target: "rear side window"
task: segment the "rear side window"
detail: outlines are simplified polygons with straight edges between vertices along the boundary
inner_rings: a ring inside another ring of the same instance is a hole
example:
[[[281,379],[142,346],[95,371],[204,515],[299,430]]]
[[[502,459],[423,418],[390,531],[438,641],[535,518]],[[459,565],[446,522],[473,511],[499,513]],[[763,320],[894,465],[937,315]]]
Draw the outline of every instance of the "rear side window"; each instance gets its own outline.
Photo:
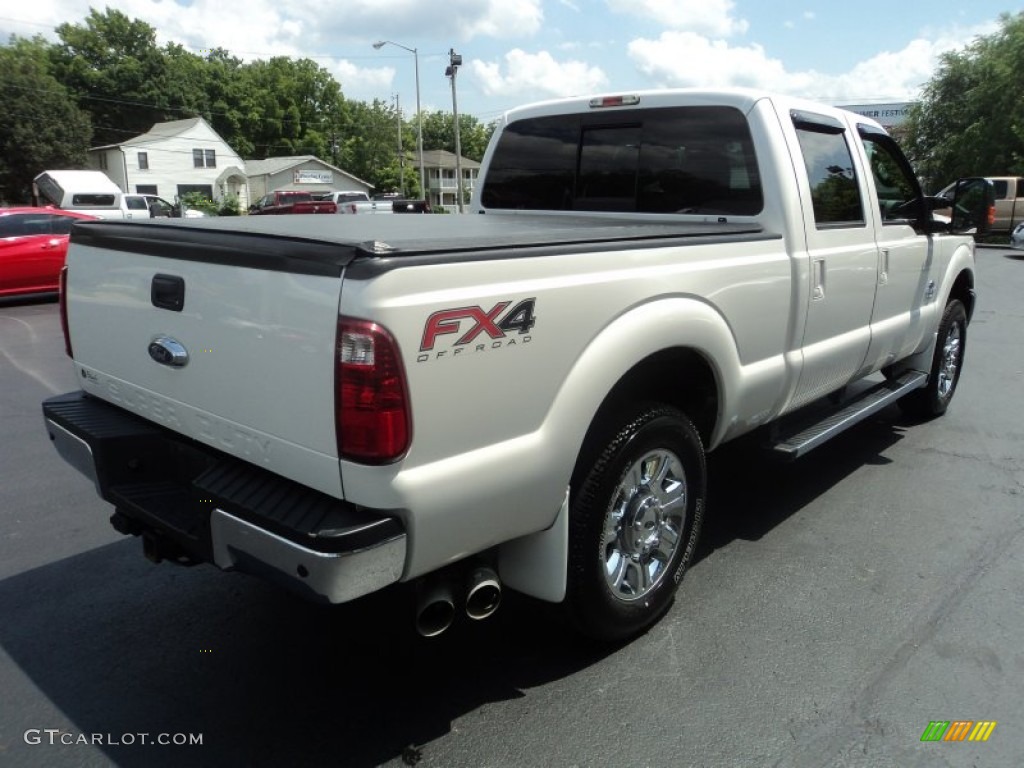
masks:
[[[504,130],[489,167],[480,199],[484,207],[501,209],[574,210],[625,212],[755,215],[764,207],[757,163],[746,119],[740,111],[729,107],[683,107],[533,118],[514,122]]]
[[[126,197],[126,203],[128,210],[148,210],[148,204],[146,199],[141,197]]]
[[[112,194],[74,194],[72,198],[72,205],[76,207],[113,207],[115,204],[115,196]]]
[[[865,222],[864,209],[852,157],[842,124],[832,118],[804,113],[794,113],[793,118],[811,191],[816,227],[864,226]]]

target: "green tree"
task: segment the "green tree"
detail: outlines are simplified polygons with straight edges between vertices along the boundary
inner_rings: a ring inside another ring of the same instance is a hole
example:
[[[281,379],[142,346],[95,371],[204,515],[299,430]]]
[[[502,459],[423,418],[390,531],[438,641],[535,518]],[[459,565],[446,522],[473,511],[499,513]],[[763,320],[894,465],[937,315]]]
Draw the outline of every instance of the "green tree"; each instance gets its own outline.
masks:
[[[29,39],[12,37],[8,46],[0,47],[0,90],[4,107],[4,116],[0,123],[0,200],[10,202],[28,202],[31,198],[31,180],[42,170],[84,168],[91,135],[90,118],[78,108],[63,86],[49,73],[49,45],[40,37]]]
[[[341,112],[343,100],[339,84],[327,71],[309,59],[292,60],[286,57],[276,57],[266,61],[256,61],[239,68],[237,119],[239,132],[252,147],[252,156],[259,158],[311,154],[325,159],[332,157],[331,130]]]
[[[1024,13],[1002,15],[998,32],[977,39],[963,51],[944,54],[937,72],[924,88],[921,100],[910,109],[905,129],[905,146],[928,188],[934,189],[955,178],[979,175],[1012,175],[1024,173],[1024,102],[1019,84],[1024,83]]]
[[[157,122],[184,117],[168,90],[167,65],[163,52],[156,45],[154,28],[142,21],[129,19],[124,13],[108,8],[103,14],[92,8],[83,25],[64,23],[55,28],[61,42],[51,48],[53,73],[75,97],[80,107],[90,114],[94,131],[94,142],[100,145],[121,142],[147,131]]]
[[[423,113],[423,137],[425,150],[437,149],[455,152],[453,113],[438,110],[431,113]],[[462,156],[478,162],[481,161],[494,128],[493,124],[484,126],[475,116],[464,114],[459,114],[459,127]]]

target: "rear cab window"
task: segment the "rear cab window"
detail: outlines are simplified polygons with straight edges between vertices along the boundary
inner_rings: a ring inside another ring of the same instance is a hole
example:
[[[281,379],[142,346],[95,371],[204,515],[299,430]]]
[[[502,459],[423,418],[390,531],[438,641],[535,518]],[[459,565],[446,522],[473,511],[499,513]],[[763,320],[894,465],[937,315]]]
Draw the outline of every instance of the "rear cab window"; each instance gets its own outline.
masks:
[[[507,125],[492,156],[480,200],[484,208],[658,213],[686,213],[731,216],[756,215],[763,209],[763,196],[756,155],[746,118],[737,108],[717,106],[711,107],[675,107],[525,118]]]

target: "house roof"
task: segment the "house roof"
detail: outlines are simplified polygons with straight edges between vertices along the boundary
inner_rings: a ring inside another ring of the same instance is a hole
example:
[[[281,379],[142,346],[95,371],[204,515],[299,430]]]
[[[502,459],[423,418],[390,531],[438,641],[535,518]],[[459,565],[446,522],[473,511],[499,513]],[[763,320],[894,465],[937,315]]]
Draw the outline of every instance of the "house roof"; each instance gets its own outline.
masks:
[[[425,150],[423,153],[423,162],[425,167],[436,168],[456,168],[456,155],[446,150]],[[461,159],[461,165],[463,169],[478,169],[482,166],[480,163],[463,156]]]
[[[185,119],[158,123],[154,124],[148,132],[119,143],[99,146],[90,148],[90,150],[109,149],[128,146],[146,145],[179,135],[201,123],[206,125],[212,132],[213,130],[201,116]]]
[[[261,160],[245,160],[245,171],[248,177],[276,174],[299,166],[312,161],[317,163],[365,186],[372,189],[373,185],[363,180],[312,155],[305,155],[301,156],[290,156],[274,157]]]

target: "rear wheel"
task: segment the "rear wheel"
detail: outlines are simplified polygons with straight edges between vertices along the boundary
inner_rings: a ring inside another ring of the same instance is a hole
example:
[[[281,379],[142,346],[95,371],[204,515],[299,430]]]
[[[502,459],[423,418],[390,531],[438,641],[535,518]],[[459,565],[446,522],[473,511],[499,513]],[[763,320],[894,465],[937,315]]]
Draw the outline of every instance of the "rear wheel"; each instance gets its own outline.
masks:
[[[584,451],[584,456],[597,456],[587,467],[580,467],[578,487],[574,486],[570,512],[570,549],[566,606],[575,624],[583,633],[600,640],[621,640],[647,629],[668,609],[698,540],[706,493],[705,454],[698,434],[686,415],[673,408],[649,404],[603,432],[594,451]]]
[[[925,387],[910,393],[898,402],[907,414],[923,418],[937,417],[945,412],[955,393],[963,364],[966,342],[967,321],[965,308],[959,300],[953,299],[947,305],[940,323],[928,383]]]

